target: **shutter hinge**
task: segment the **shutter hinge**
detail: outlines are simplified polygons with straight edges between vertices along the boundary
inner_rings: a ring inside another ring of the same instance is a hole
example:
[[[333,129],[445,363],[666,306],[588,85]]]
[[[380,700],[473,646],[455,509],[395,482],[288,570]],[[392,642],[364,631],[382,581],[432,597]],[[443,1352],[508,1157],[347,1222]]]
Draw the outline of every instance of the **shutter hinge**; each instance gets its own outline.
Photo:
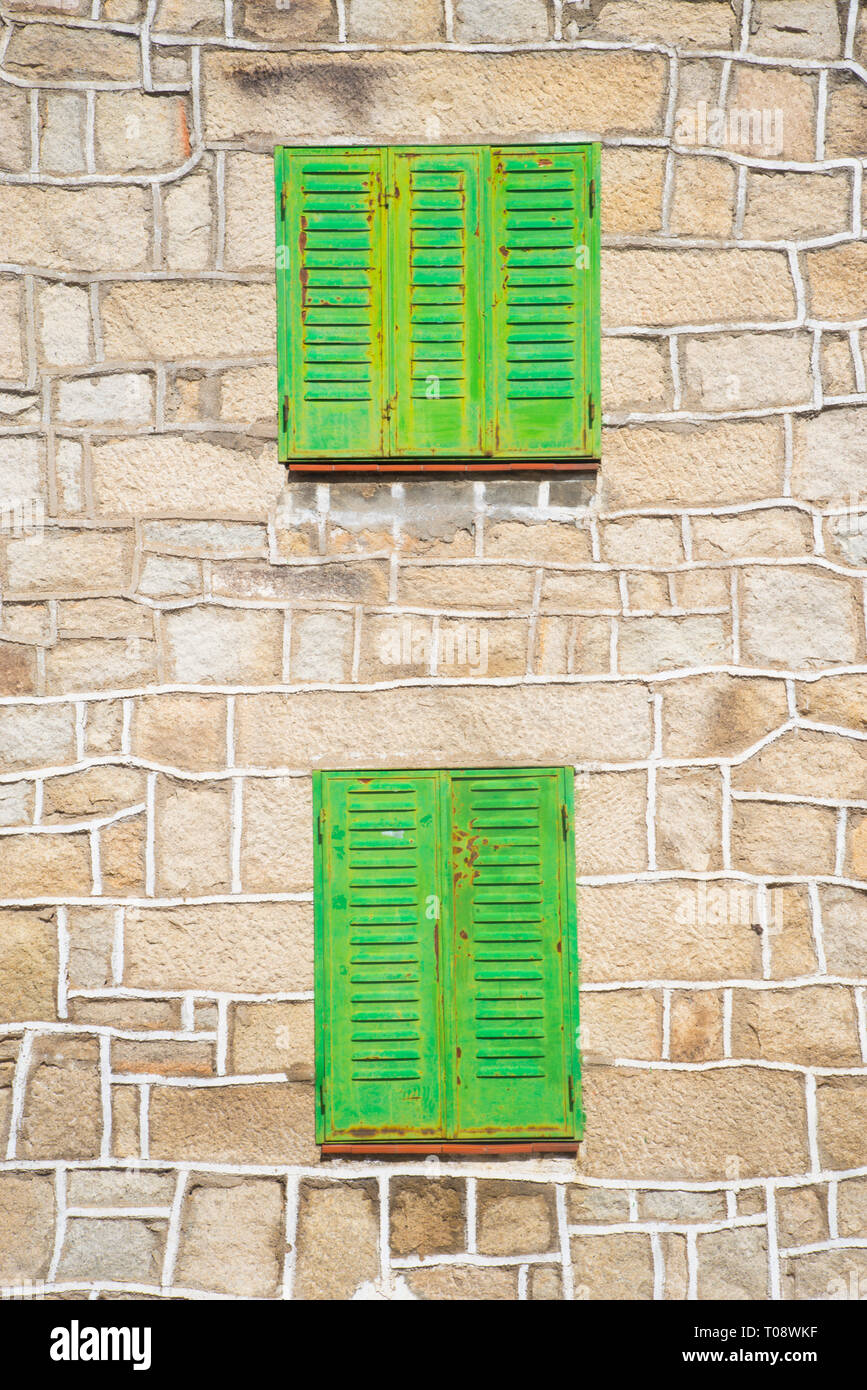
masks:
[[[287,207],[288,189],[287,185],[284,183],[281,190],[281,215],[285,220]]]
[[[590,428],[592,429],[594,424],[596,411],[594,398],[592,394],[588,397],[588,419]]]
[[[288,395],[284,395],[282,402],[282,426],[284,434],[288,433],[289,413],[289,400]]]
[[[574,1092],[573,1081],[571,1073],[568,1078],[569,1102],[569,1106],[570,1110],[574,1110]]]
[[[568,822],[569,824],[567,806],[564,804],[561,805],[561,818],[562,830],[564,842],[568,842]]]
[[[591,179],[589,187],[589,215],[591,219],[594,217],[596,204],[596,183],[595,179]]]
[[[394,409],[395,403],[394,398],[389,398],[386,402],[384,408],[384,415],[386,419],[390,421]]]
[[[320,845],[324,840],[324,833],[325,813],[324,809],[321,809],[318,816],[318,825],[317,823],[318,838]]]

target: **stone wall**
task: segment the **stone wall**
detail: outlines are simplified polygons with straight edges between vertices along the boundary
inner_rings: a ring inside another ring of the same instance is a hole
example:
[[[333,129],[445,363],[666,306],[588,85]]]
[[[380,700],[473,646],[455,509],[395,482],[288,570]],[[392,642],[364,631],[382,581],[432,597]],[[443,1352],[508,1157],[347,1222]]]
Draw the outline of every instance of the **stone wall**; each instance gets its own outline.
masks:
[[[117,1297],[824,1298],[867,1294],[867,382],[867,243],[862,237],[862,178],[867,139],[867,14],[834,0],[404,0],[39,0],[0,6],[0,503],[0,1285]],[[271,157],[275,142],[539,139],[603,139],[605,453],[598,483],[574,478],[287,482],[277,459]],[[312,767],[532,763],[575,765],[587,1138],[578,1161],[321,1162],[312,1137]]]

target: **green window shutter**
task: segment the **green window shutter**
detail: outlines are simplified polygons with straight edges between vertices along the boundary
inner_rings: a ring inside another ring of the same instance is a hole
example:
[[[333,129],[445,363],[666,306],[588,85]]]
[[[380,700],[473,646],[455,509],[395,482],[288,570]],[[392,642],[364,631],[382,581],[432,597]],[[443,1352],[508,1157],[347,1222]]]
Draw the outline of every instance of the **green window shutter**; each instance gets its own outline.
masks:
[[[485,286],[483,276],[485,264],[483,233],[485,150],[469,149],[393,150],[390,177],[394,187],[389,212],[392,381],[390,391],[391,452],[396,455],[459,456],[478,454],[484,446],[485,400],[483,346]]]
[[[453,1011],[456,1055],[455,1122],[460,1137],[494,1139],[516,1135],[555,1138],[575,1134],[577,1097],[570,1062],[575,1055],[569,962],[572,957],[567,888],[571,818],[564,770],[526,770],[503,772],[471,772],[452,774],[450,804],[452,869],[454,882]]]
[[[437,773],[317,774],[315,785],[317,820],[317,1065],[319,1086],[318,1135],[320,1140],[420,1138],[440,1135],[443,1125],[441,1006],[438,953],[439,939]]]
[[[384,449],[383,428],[384,390],[383,329],[384,200],[382,196],[384,152],[379,150],[281,150],[277,156],[279,378],[281,457],[349,459],[380,455]]]
[[[495,417],[495,454],[511,457],[591,456],[599,453],[598,245],[598,147],[593,146],[501,147],[491,151],[491,231],[493,410]]]

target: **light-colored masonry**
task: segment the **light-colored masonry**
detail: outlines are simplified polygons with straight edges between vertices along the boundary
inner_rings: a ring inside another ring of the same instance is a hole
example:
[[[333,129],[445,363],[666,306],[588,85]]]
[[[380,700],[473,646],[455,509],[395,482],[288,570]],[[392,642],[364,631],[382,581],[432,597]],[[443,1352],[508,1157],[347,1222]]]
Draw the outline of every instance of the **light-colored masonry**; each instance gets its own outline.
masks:
[[[867,1288],[867,252],[861,219],[867,135],[867,14],[834,0],[413,0],[36,0],[1,6],[0,73],[0,575],[0,1281],[9,1297],[55,1291],[199,1298],[865,1298]],[[599,479],[287,483],[277,459],[271,148],[278,143],[558,139],[603,140],[605,454]],[[503,763],[567,763],[576,766],[587,1139],[580,1158],[514,1162],[321,1162],[312,1137],[311,767]]]

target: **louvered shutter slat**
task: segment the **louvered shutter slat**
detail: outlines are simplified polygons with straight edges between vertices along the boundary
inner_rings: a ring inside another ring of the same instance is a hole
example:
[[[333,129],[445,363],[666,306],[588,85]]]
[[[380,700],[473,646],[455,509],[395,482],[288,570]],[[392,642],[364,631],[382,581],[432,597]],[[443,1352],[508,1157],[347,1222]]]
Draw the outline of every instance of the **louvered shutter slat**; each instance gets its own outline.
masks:
[[[325,1139],[384,1140],[438,1136],[443,1124],[441,1013],[438,949],[437,774],[382,774],[329,774],[322,782],[322,843],[319,853],[319,907],[320,912],[318,1034],[325,1109],[321,1129]]]
[[[452,774],[450,799],[452,862],[454,881],[454,1021],[457,1061],[455,1096],[456,1126],[461,1136],[482,1139],[515,1135],[560,1138],[574,1133],[574,1085],[570,1091],[571,1026],[569,1004],[570,941],[566,919],[565,854],[562,847],[561,774],[557,771],[516,771],[503,774],[481,772]]]
[[[482,350],[483,300],[483,258],[480,213],[482,150],[392,151],[393,201],[390,206],[391,256],[392,452],[397,455],[454,456],[477,454],[482,449],[485,408]]]
[[[284,238],[283,269],[278,268],[278,305],[282,310],[281,345],[281,443],[289,455],[311,458],[365,458],[383,451],[384,370],[383,365],[383,268],[382,151],[282,151],[284,211],[281,204],[278,228]]]

